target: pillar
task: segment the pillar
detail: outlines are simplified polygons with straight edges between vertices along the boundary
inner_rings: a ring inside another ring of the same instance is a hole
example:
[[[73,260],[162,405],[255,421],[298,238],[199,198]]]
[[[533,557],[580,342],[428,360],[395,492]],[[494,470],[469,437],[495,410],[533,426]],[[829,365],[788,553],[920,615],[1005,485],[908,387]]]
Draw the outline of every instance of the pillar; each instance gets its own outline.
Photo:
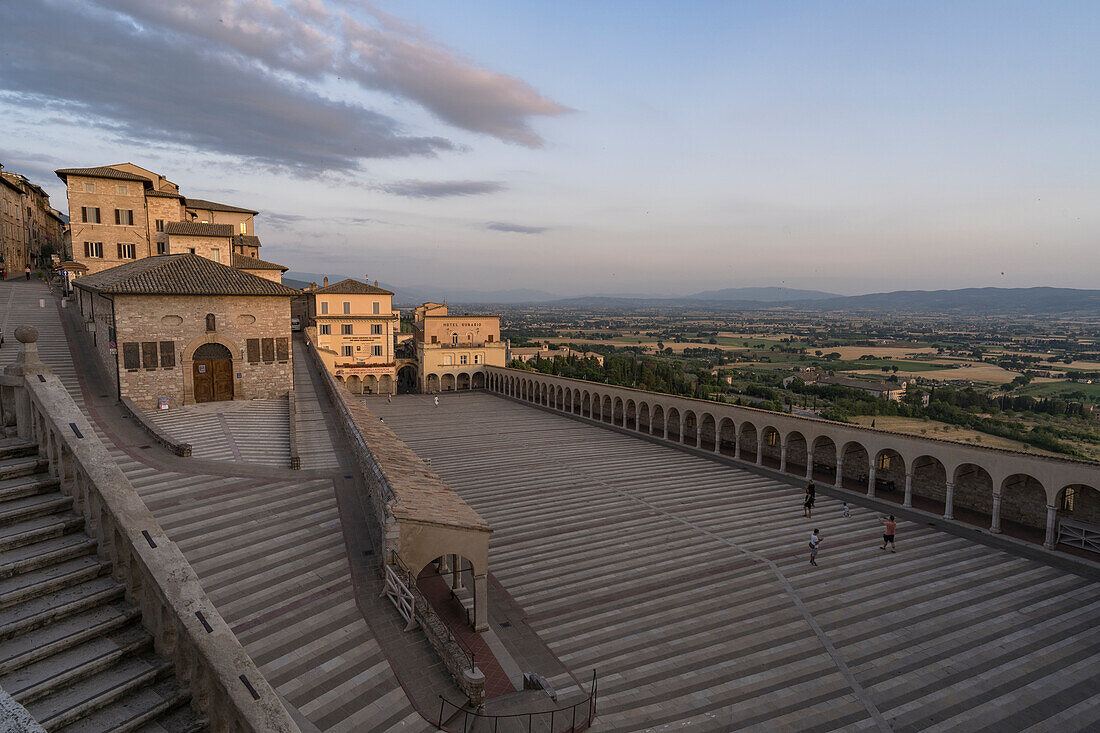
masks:
[[[735,443],[734,458],[737,459],[741,458],[740,438],[740,434],[735,434]]]
[[[635,427],[634,425],[634,430],[640,432],[640,409],[636,406]]]
[[[695,447],[700,450],[702,446],[702,437],[701,424],[697,419],[696,426],[696,442]]]
[[[867,496],[871,497],[875,497],[876,479],[876,467],[873,461],[869,467],[868,477]]]
[[[955,485],[954,483],[949,481],[950,482],[946,482],[946,489],[945,512],[943,518],[948,520],[953,519],[953,497]]]
[[[663,414],[663,438],[667,440],[668,438],[668,425],[667,414]]]
[[[913,474],[911,471],[906,473],[905,478],[905,485],[903,506],[908,508],[912,506],[912,484]]]
[[[1057,521],[1057,510],[1055,506],[1047,505],[1047,512],[1046,531],[1044,543],[1044,547],[1051,550],[1055,549],[1055,532]]]
[[[684,443],[685,435],[686,421],[685,417],[681,414],[679,421],[678,443]]]
[[[780,466],[779,467],[780,472],[786,472],[787,454],[787,445],[785,444],[781,446]]]
[[[474,630],[477,632],[489,631],[488,615],[487,584],[487,576],[484,574],[474,576]]]
[[[450,555],[450,567],[452,580],[451,583],[451,587],[454,591],[463,587],[462,574],[461,557],[457,555]]]
[[[813,476],[813,452],[807,452],[806,461],[806,473],[805,477],[807,481],[812,480]]]
[[[756,465],[762,465],[763,461],[763,431],[757,433],[756,460]]]
[[[842,487],[843,471],[843,459],[838,450],[837,455],[837,460],[834,485],[838,487]]]
[[[1000,517],[1001,503],[1001,496],[998,494],[993,494],[992,517],[990,532],[994,534],[998,534],[1001,533],[1001,521]]]
[[[610,414],[610,421],[613,426],[616,422],[615,411],[615,406],[614,402],[612,402]]]

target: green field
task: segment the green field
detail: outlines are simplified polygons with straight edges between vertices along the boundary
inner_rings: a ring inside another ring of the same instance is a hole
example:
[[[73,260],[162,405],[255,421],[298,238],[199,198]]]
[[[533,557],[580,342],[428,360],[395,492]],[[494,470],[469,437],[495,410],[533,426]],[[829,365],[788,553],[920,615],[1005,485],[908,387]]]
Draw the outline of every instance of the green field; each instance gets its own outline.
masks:
[[[1088,384],[1064,381],[1031,384],[1019,390],[1018,394],[1036,397],[1059,397],[1064,399],[1079,400],[1083,399],[1088,402],[1100,402],[1100,384],[1096,383]]]

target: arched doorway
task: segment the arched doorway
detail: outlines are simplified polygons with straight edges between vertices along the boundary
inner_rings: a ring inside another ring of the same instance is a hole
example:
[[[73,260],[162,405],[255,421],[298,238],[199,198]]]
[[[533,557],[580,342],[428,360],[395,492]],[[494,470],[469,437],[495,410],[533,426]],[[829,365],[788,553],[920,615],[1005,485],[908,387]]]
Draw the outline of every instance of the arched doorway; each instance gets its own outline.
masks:
[[[220,343],[210,342],[200,346],[193,354],[193,394],[196,403],[216,401],[232,400],[234,395],[232,354],[229,349]]]
[[[397,378],[397,390],[399,394],[413,393],[417,393],[417,368],[413,365],[409,364],[404,366],[398,371]]]

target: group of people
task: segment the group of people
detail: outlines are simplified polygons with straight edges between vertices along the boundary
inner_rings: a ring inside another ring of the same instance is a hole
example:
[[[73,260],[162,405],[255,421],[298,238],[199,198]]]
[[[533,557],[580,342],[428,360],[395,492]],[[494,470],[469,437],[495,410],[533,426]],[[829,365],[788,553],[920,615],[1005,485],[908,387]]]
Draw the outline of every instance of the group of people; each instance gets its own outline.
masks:
[[[891,552],[895,552],[896,517],[892,514],[888,516],[879,516],[879,521],[883,528],[883,544],[881,548],[884,552],[889,547]],[[812,513],[816,498],[816,489],[813,481],[810,481],[807,486],[803,505],[804,517],[812,519]],[[816,560],[819,550],[821,539],[819,529],[815,528],[812,533],[809,541],[810,557],[810,564],[817,566]],[[851,518],[851,510],[845,501],[842,509],[843,517]]]

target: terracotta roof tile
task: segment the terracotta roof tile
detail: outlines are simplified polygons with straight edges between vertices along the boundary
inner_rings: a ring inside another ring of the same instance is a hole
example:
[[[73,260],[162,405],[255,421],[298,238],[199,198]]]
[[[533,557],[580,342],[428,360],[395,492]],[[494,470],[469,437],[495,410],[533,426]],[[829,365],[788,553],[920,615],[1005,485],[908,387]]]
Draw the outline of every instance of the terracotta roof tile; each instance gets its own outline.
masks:
[[[138,181],[152,184],[149,178],[106,166],[99,167],[59,169],[55,171],[56,175],[62,180],[67,182],[66,175],[72,175],[123,180]]]
[[[165,232],[170,235],[174,234],[181,235],[230,238],[233,234],[233,227],[228,224],[215,224],[199,222],[166,222],[165,227]]]
[[[238,295],[261,296],[292,296],[300,292],[292,288],[190,253],[148,257],[77,279],[73,284],[85,290],[107,294],[166,295]]]
[[[394,295],[393,292],[350,278],[337,283],[319,288],[310,292],[316,294],[365,294]]]
[[[181,199],[184,197],[177,192],[166,191],[150,190],[145,192],[146,197],[155,197],[170,198]]]
[[[248,209],[190,197],[184,197],[186,207],[214,211],[221,211],[256,215],[260,212]]]
[[[279,270],[283,272],[288,271],[287,267],[260,259],[236,253],[232,254],[232,265],[234,268],[251,270]]]
[[[237,234],[232,236],[232,244],[235,246],[253,246],[258,248],[262,246],[258,237],[251,235],[243,235]]]

